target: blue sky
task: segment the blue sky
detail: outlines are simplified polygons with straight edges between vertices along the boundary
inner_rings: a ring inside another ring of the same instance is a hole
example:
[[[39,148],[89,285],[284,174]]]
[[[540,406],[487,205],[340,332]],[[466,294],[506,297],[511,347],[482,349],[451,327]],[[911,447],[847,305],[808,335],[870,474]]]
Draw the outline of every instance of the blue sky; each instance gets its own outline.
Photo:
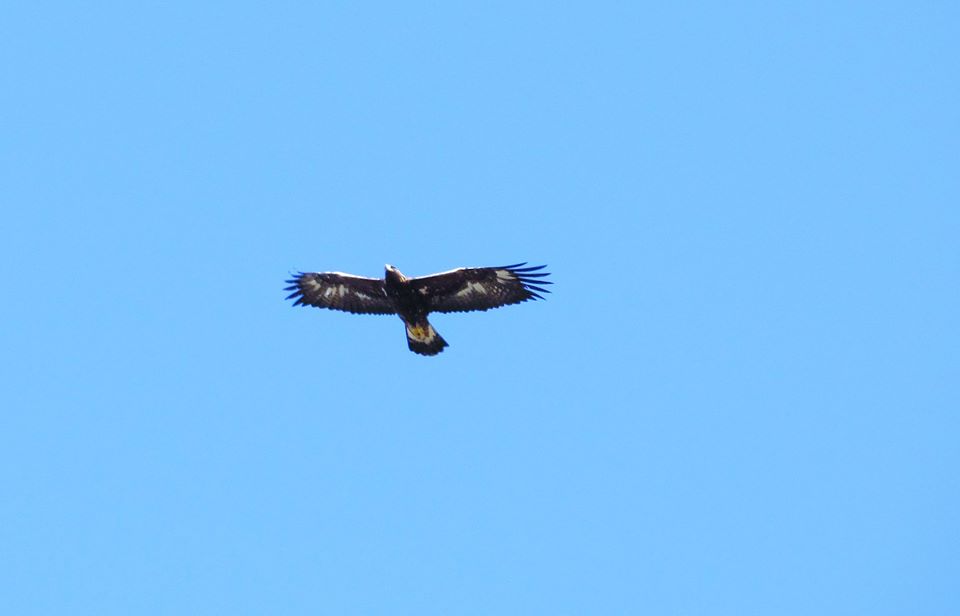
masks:
[[[12,3],[0,10],[0,183],[4,214],[0,442],[0,611],[12,614],[944,614],[960,612],[960,389],[958,177],[960,10],[950,2],[792,3],[382,3]],[[387,262],[410,274],[523,261],[549,264],[556,283],[548,301],[431,320],[452,346],[437,358],[408,352],[399,319],[290,308],[281,287],[289,272],[337,270],[378,277]]]

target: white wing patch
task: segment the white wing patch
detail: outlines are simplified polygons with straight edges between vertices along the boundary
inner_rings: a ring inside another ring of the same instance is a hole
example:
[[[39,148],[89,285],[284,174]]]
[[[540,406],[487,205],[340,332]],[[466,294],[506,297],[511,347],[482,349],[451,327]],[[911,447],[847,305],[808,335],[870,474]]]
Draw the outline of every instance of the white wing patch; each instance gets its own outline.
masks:
[[[313,292],[319,293],[322,287],[322,297],[326,299],[331,298],[331,296],[338,296],[342,298],[347,296],[350,290],[345,284],[334,285],[330,285],[325,288],[318,281],[311,279],[306,279],[305,284],[310,287]],[[364,299],[369,299],[372,297],[367,294],[353,291],[353,294]]]
[[[508,283],[513,281],[517,278],[513,273],[508,270],[496,270],[495,272],[498,282],[504,283]]]
[[[456,293],[454,297],[464,297],[469,295],[478,294],[485,292],[485,288],[482,283],[472,282],[468,282],[465,287]]]

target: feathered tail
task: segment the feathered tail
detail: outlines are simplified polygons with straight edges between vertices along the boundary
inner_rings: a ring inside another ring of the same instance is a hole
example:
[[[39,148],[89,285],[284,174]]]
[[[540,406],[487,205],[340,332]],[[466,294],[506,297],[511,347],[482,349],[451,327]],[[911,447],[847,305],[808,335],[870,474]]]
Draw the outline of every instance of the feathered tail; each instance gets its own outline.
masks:
[[[436,331],[426,318],[413,322],[406,322],[406,332],[409,349],[414,352],[423,355],[431,356],[440,353],[448,344]]]

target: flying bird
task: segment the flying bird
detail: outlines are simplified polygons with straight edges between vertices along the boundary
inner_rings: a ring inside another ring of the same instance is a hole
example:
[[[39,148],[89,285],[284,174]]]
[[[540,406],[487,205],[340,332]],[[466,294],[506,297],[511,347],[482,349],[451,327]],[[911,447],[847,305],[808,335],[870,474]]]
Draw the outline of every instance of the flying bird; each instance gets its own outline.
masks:
[[[550,274],[541,271],[547,266],[524,267],[526,263],[499,267],[461,268],[421,277],[407,278],[394,266],[386,264],[384,279],[367,278],[339,272],[299,273],[287,282],[286,291],[292,291],[286,299],[295,299],[294,305],[307,305],[361,314],[396,314],[404,322],[409,350],[422,355],[437,355],[448,345],[426,318],[430,312],[446,313],[453,312],[482,311],[535,299],[544,299],[541,293],[550,293],[543,286],[553,283],[543,279]]]

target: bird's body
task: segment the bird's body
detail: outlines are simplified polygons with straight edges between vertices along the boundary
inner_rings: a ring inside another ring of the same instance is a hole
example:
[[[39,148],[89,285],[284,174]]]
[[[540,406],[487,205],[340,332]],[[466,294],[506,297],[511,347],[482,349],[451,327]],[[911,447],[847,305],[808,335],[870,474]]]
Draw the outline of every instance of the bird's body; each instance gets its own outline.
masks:
[[[427,319],[429,311],[423,296],[396,267],[387,265],[384,280],[386,294],[394,299],[397,312],[405,324],[409,349],[421,355],[435,355],[441,352],[448,344],[436,331]]]
[[[539,293],[550,292],[541,286],[552,283],[542,279],[548,273],[540,272],[545,266],[526,267],[522,264],[490,268],[462,268],[424,277],[408,278],[392,265],[387,264],[384,279],[365,278],[337,272],[301,273],[286,282],[291,284],[285,289],[293,292],[286,299],[297,298],[293,305],[307,305],[364,314],[396,314],[405,322],[409,349],[421,355],[437,355],[448,345],[427,320],[430,312],[460,312],[489,309],[534,299],[543,299]]]

